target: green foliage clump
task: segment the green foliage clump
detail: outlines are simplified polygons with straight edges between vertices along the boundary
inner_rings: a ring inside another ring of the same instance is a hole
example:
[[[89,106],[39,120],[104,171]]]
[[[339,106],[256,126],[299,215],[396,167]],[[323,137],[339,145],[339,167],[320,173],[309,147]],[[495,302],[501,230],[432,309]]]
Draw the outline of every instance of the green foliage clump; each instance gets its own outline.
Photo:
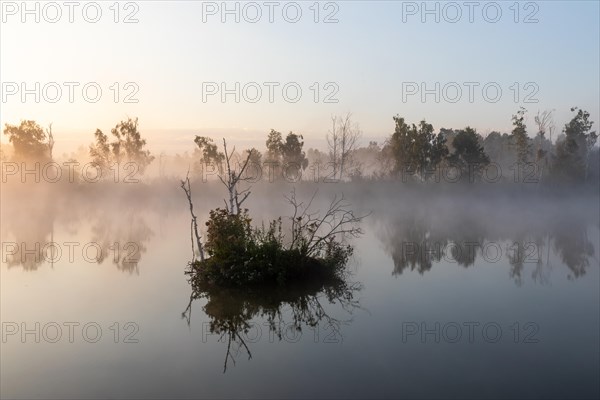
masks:
[[[235,287],[253,285],[284,285],[288,282],[293,282],[316,279],[340,278],[344,272],[344,267],[353,250],[351,246],[342,244],[329,237],[318,244],[318,252],[310,252],[301,246],[285,245],[281,218],[271,221],[268,227],[263,226],[256,228],[251,227],[251,220],[246,209],[237,214],[218,208],[211,211],[207,224],[207,234],[204,248],[208,256],[204,261],[196,261],[191,264],[192,279],[221,286]]]
[[[395,130],[390,140],[391,150],[396,163],[394,172],[397,174],[403,170],[415,172],[418,176],[423,176],[426,171],[435,168],[448,154],[445,135],[435,134],[432,125],[423,120],[417,125],[408,125],[403,117],[398,116],[394,116]]]
[[[458,131],[453,141],[454,152],[448,158],[450,164],[458,168],[461,172],[461,177],[468,177],[471,171],[479,177],[483,170],[490,162],[489,158],[485,152],[483,146],[479,142],[479,138],[477,133],[472,127],[467,127],[463,130]]]

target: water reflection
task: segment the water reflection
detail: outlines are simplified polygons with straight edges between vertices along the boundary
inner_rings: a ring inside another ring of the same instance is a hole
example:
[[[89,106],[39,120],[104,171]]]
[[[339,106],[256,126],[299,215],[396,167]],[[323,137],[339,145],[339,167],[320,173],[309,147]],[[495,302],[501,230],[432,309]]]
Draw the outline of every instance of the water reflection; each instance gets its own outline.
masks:
[[[33,209],[17,207],[9,212],[2,212],[2,261],[9,267],[21,266],[25,271],[34,271],[48,259],[53,265],[56,249],[47,244],[53,242],[54,234],[55,208],[52,202],[43,202]],[[12,240],[4,240],[10,235],[12,236]]]
[[[359,301],[354,297],[362,288],[362,284],[344,279],[334,279],[327,281],[313,281],[301,282],[280,287],[228,288],[218,287],[201,281],[188,272],[190,283],[192,290],[189,302],[182,316],[190,326],[192,315],[192,305],[195,300],[207,299],[202,311],[210,318],[208,329],[210,333],[220,335],[220,340],[227,343],[223,372],[226,372],[229,360],[235,364],[236,357],[243,351],[248,355],[248,359],[252,358],[251,350],[248,345],[248,336],[254,325],[253,318],[265,318],[269,331],[270,337],[276,337],[280,342],[288,329],[301,333],[304,327],[314,328],[323,323],[335,337],[341,337],[341,327],[351,321],[349,317],[355,309],[360,308]],[[329,305],[334,305],[344,311],[348,319],[335,318],[329,310]]]
[[[87,195],[84,202],[74,196],[63,196],[52,191],[43,192],[29,193],[22,201],[10,196],[3,197],[1,233],[2,239],[2,261],[8,268],[19,267],[26,271],[35,271],[46,263],[52,267],[62,262],[67,264],[80,263],[102,264],[110,261],[121,271],[129,273],[139,273],[138,267],[143,255],[147,250],[147,244],[155,234],[146,222],[144,209],[130,204],[105,204],[102,200],[92,201]]]
[[[434,263],[445,262],[466,267],[474,266],[478,260],[483,263],[507,262],[510,268],[509,277],[519,286],[523,284],[523,275],[527,265],[533,266],[532,279],[535,283],[548,284],[554,258],[568,268],[568,279],[581,278],[596,258],[596,249],[589,235],[589,228],[595,229],[592,223],[581,216],[567,215],[541,219],[534,224],[523,221],[519,222],[509,220],[496,225],[487,218],[485,224],[481,222],[485,219],[477,215],[459,214],[455,220],[447,219],[441,220],[435,216],[416,213],[405,213],[399,216],[380,216],[375,218],[376,232],[386,251],[392,258],[394,267],[391,275],[398,276],[409,270],[423,274],[431,269]]]
[[[556,225],[551,235],[553,247],[563,263],[568,267],[571,272],[570,278],[578,278],[584,275],[590,265],[590,261],[595,258],[595,251],[594,246],[588,236],[587,224],[583,221],[565,221],[564,223]]]
[[[139,274],[138,265],[141,259],[143,253],[147,251],[146,243],[150,240],[154,233],[149,227],[143,217],[134,211],[130,211],[127,215],[124,215],[117,219],[105,218],[97,218],[92,227],[92,242],[98,244],[103,251],[97,259],[98,264],[102,264],[106,258],[110,257],[113,263],[120,270],[126,272]]]

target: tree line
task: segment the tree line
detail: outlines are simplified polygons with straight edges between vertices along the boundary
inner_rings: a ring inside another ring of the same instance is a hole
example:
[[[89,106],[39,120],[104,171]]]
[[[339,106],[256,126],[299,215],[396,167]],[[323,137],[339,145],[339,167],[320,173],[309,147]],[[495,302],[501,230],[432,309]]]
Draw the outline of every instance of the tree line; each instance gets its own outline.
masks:
[[[358,145],[363,133],[350,114],[332,117],[331,126],[326,135],[327,150],[310,149],[306,150],[303,135],[290,131],[286,136],[273,128],[267,135],[263,151],[253,147],[240,153],[233,151],[229,160],[224,152],[212,138],[205,136],[195,136],[191,170],[196,174],[206,173],[206,168],[212,168],[221,175],[228,160],[237,165],[248,158],[250,167],[245,171],[248,175],[261,169],[261,179],[275,180],[289,178],[309,180],[315,177],[315,168],[320,170],[318,178],[326,177],[333,181],[385,179],[422,182],[439,181],[439,171],[444,171],[458,180],[480,181],[492,169],[506,180],[526,181],[528,177],[540,181],[583,183],[597,183],[599,178],[599,151],[596,145],[598,137],[588,112],[574,107],[572,118],[554,139],[555,129],[551,111],[539,112],[534,117],[535,128],[528,127],[526,122],[527,110],[520,108],[512,117],[513,130],[509,133],[492,132],[484,137],[470,126],[460,129],[441,128],[438,132],[424,119],[417,124],[409,122],[399,115],[393,116],[394,130],[382,145],[372,141],[366,146]],[[138,119],[129,118],[112,127],[110,137],[98,128],[93,134],[94,142],[89,145],[89,158],[103,172],[116,163],[133,162],[141,174],[157,158],[146,149],[147,144],[139,130]],[[17,125],[6,124],[4,131],[12,145],[12,156],[8,157],[3,151],[0,155],[2,161],[24,161],[49,162],[53,160],[54,137],[51,124],[46,130],[34,121],[26,120]]]

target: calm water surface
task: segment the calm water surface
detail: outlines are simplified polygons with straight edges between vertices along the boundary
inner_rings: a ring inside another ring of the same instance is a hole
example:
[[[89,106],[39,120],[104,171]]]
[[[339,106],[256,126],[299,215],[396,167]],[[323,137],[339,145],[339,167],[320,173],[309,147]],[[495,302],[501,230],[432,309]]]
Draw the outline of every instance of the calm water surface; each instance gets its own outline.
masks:
[[[350,197],[358,210],[371,213],[363,222],[365,234],[355,242],[355,254],[348,267],[353,273],[345,288],[302,287],[282,293],[193,293],[184,271],[191,257],[189,212],[175,188],[172,198],[125,197],[108,202],[94,196],[54,202],[35,196],[26,201],[3,200],[2,218],[1,312],[2,316],[1,393],[3,398],[40,398],[345,397],[599,397],[599,234],[597,198],[532,201],[454,199],[408,196],[378,196]],[[249,205],[260,219],[279,214],[280,198],[256,196]],[[204,217],[210,201],[196,201]]]

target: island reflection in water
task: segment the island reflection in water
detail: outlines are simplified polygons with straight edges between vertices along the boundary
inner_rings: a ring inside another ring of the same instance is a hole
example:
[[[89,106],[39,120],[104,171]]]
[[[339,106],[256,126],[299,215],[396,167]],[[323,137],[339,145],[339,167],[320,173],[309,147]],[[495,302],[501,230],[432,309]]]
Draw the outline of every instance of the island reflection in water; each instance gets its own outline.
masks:
[[[230,358],[235,365],[235,358],[242,348],[251,360],[253,354],[247,343],[254,325],[252,319],[263,318],[271,336],[281,341],[289,329],[301,334],[303,327],[314,328],[323,321],[335,337],[342,337],[341,327],[351,322],[350,317],[355,310],[360,308],[359,302],[355,297],[362,288],[360,283],[350,281],[351,275],[340,278],[332,278],[325,281],[316,279],[277,286],[266,286],[246,288],[226,288],[209,284],[195,277],[193,273],[188,271],[189,279],[192,290],[189,302],[182,316],[189,326],[191,322],[193,301],[200,299],[207,299],[202,311],[209,317],[208,328],[211,334],[220,335],[219,341],[227,341],[227,346],[223,370],[225,374]],[[346,312],[349,318],[342,320],[332,316],[323,304],[326,300],[329,305],[336,305]],[[285,315],[289,316],[287,321]]]

